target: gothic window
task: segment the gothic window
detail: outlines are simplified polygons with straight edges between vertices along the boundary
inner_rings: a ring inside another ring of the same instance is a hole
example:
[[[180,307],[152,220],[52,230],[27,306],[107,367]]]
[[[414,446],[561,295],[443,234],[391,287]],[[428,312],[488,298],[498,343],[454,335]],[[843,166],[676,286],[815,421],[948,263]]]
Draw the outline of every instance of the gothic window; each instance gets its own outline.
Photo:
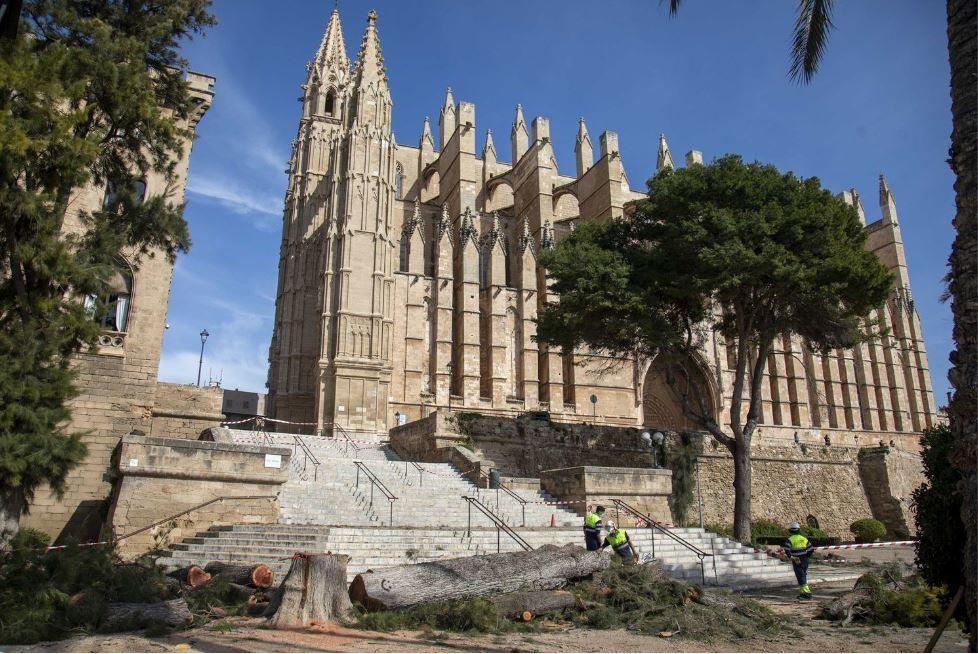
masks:
[[[430,277],[434,277],[437,269],[437,251],[436,244],[432,238],[432,242],[428,251],[428,258],[426,264],[426,269],[425,274]]]
[[[395,199],[402,200],[404,196],[403,194],[404,176],[402,166],[398,163],[395,167]]]
[[[326,94],[324,99],[323,106],[323,112],[328,115],[332,115],[334,114],[336,99],[334,90],[330,89]]]
[[[399,263],[399,272],[409,272],[409,263],[410,247],[408,235],[406,233],[402,235],[400,244]]]
[[[421,392],[426,394],[431,393],[432,388],[431,381],[430,364],[433,340],[433,322],[431,319],[431,303],[428,298],[424,298],[422,305],[422,309],[424,314],[424,319],[422,339],[422,356],[421,367],[422,387]]]
[[[506,377],[508,389],[508,395],[513,396],[518,396],[517,378],[519,350],[517,322],[516,312],[511,306],[506,313]]]
[[[512,271],[513,263],[509,247],[504,247],[505,265],[505,284],[508,288],[513,286],[512,276],[513,277]]]
[[[101,325],[103,329],[118,332],[126,332],[128,327],[133,278],[128,265],[120,260],[116,263],[111,277],[106,285],[104,292],[100,295],[90,294],[84,299],[84,305],[91,319]]]
[[[489,261],[490,251],[488,247],[484,247],[480,252],[479,257],[479,281],[481,289],[487,289],[489,286]]]
[[[116,191],[111,183],[107,185],[102,205],[103,211],[114,213],[121,213],[124,208],[124,194]],[[141,179],[136,179],[131,183],[130,192],[133,200],[136,206],[141,205],[145,199],[147,186],[145,180]]]

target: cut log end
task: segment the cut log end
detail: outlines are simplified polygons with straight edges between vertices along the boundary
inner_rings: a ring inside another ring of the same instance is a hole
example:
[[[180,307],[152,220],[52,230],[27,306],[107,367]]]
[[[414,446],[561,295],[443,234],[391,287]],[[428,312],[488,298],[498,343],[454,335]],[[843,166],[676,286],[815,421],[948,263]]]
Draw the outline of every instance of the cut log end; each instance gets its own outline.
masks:
[[[293,559],[290,569],[282,583],[280,592],[273,599],[267,610],[271,615],[268,624],[275,629],[304,628],[316,623],[337,622],[342,623],[348,621],[353,610],[346,584],[346,568],[349,556],[343,555],[321,554],[302,554]]]
[[[209,574],[226,578],[233,583],[262,589],[271,587],[274,582],[274,573],[266,564],[248,564],[244,565],[224,563],[217,561],[211,561],[203,568]]]

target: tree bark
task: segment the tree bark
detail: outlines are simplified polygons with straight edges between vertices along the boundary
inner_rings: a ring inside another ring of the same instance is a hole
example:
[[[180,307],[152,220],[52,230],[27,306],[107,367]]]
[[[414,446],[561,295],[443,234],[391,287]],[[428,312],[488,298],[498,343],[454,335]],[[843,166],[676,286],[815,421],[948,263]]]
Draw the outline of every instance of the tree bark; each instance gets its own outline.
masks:
[[[350,599],[370,610],[398,609],[425,602],[473,597],[485,597],[522,590],[551,590],[563,587],[569,580],[578,579],[607,568],[610,563],[610,555],[603,551],[589,552],[578,546],[568,545],[561,547],[546,545],[533,551],[476,556],[426,563],[397,566],[356,576],[350,588]]]
[[[345,622],[350,618],[352,607],[346,584],[346,567],[349,559],[348,555],[324,554],[302,554],[295,557],[281,587],[281,593],[276,595],[268,608],[270,615],[269,626],[279,629],[308,627],[312,623]]]
[[[510,593],[491,597],[490,601],[501,615],[512,618],[520,617],[527,612],[534,616],[577,606],[578,601],[574,594],[567,591],[557,590],[553,591],[534,591]]]
[[[975,415],[978,404],[978,214],[978,85],[975,62],[978,57],[976,34],[978,11],[976,0],[947,0],[947,31],[949,56],[952,126],[949,164],[956,177],[954,182],[956,214],[953,222],[956,232],[949,260],[948,289],[951,299],[955,348],[950,357],[952,366],[948,374],[954,393],[948,408],[951,429],[957,441],[953,463],[963,476],[959,484],[962,495],[962,520],[965,526],[964,584],[970,651],[978,651],[978,596],[975,591],[978,580],[978,507],[978,460],[978,420]]]
[[[140,629],[149,625],[161,623],[171,627],[179,627],[190,623],[193,617],[185,600],[180,599],[156,603],[110,603],[100,625],[100,631],[110,632]]]
[[[229,564],[217,561],[211,561],[204,567],[204,571],[214,576],[223,576],[233,583],[260,588],[268,588],[272,586],[274,581],[274,572],[264,564],[248,565]]]
[[[749,543],[751,539],[751,495],[752,475],[750,455],[750,441],[739,437],[731,452],[734,460],[734,522],[733,526],[735,538],[743,543]]]
[[[19,530],[19,521],[25,504],[22,492],[18,489],[13,489],[0,492],[0,551],[6,546],[10,539]]]

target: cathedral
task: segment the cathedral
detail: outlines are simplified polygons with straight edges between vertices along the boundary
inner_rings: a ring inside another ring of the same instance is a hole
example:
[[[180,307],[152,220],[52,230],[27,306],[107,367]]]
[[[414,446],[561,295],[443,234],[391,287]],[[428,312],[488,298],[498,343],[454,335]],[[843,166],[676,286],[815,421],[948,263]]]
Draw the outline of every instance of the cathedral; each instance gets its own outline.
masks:
[[[509,152],[501,152],[488,129],[477,152],[475,106],[446,92],[435,127],[424,117],[416,147],[397,143],[391,127],[392,105],[374,10],[369,13],[355,63],[349,63],[338,10],[334,10],[302,86],[302,114],[291,154],[284,208],[274,329],[269,355],[268,415],[328,434],[338,430],[364,439],[386,434],[390,427],[422,418],[437,409],[506,416],[544,409],[556,420],[675,430],[689,427],[656,361],[628,360],[610,366],[593,353],[560,351],[534,341],[535,317],[542,304],[557,299],[548,293],[546,271],[537,263],[541,249],[552,247],[579,222],[622,216],[628,203],[645,195],[630,188],[614,131],[602,132],[595,148],[582,118],[577,129],[574,168],[558,169],[546,117],[527,119],[518,104],[509,135]],[[786,334],[768,359],[759,440],[865,445],[885,441],[915,452],[920,431],[937,420],[923,337],[913,302],[894,197],[882,175],[879,190],[880,219],[868,222],[856,190],[842,193],[866,224],[867,245],[895,275],[895,287],[879,318],[886,328],[876,340],[823,356]],[[718,422],[725,425],[731,396],[732,362],[723,338],[715,334],[703,345],[698,373]],[[659,137],[658,168],[676,165],[664,137]],[[694,150],[685,155],[685,165],[702,163],[702,154]]]

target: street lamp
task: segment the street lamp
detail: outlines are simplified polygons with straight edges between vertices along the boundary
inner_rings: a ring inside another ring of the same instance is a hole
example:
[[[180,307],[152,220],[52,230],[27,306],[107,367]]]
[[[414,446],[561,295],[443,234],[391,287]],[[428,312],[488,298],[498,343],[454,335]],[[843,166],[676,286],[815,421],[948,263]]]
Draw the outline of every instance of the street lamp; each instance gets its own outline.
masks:
[[[642,440],[649,446],[652,453],[653,463],[653,467],[657,468],[661,467],[658,461],[658,450],[662,445],[664,441],[664,435],[658,431],[651,435],[648,431],[643,431],[641,435]]]
[[[201,343],[201,347],[198,370],[197,384],[198,388],[200,385],[202,365],[204,346],[209,335],[208,331],[205,329],[200,332]]]

